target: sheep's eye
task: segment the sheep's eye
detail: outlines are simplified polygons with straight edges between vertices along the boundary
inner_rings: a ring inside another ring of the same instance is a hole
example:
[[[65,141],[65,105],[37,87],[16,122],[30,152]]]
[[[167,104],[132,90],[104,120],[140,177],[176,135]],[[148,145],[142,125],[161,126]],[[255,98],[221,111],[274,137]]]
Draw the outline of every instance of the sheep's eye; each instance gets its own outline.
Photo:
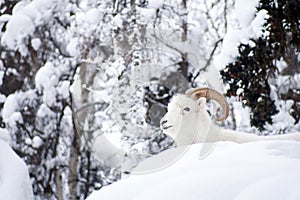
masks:
[[[190,111],[190,107],[186,107],[182,110],[189,112]]]

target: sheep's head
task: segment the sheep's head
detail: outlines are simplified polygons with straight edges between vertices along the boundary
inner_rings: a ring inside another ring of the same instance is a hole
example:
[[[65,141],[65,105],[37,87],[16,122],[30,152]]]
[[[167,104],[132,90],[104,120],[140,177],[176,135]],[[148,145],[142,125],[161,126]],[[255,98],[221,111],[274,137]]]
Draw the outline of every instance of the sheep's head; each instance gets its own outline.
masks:
[[[176,140],[180,140],[182,143],[187,144],[193,143],[193,140],[197,137],[197,132],[200,128],[205,132],[205,128],[209,127],[211,123],[211,119],[206,110],[206,99],[212,99],[218,102],[222,108],[223,112],[223,115],[216,119],[219,121],[225,120],[228,116],[229,112],[229,107],[227,102],[223,95],[215,90],[208,88],[194,88],[187,91],[185,95],[179,94],[173,97],[172,101],[168,104],[168,111],[161,121],[161,127],[165,133],[171,137]]]

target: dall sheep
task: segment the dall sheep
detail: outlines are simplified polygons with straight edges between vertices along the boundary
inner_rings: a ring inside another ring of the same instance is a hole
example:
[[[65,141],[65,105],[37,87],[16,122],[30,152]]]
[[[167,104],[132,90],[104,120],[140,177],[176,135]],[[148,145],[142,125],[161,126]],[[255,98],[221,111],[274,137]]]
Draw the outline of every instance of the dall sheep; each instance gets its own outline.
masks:
[[[166,134],[173,138],[178,146],[182,146],[197,143],[221,141],[231,141],[241,143],[263,140],[291,140],[300,141],[300,133],[287,134],[283,135],[261,136],[247,133],[224,129],[219,127],[213,123],[206,109],[206,99],[213,99],[222,106],[223,115],[215,120],[221,121],[225,120],[229,114],[229,106],[224,96],[215,90],[210,88],[194,88],[187,91],[185,95],[181,94],[177,94],[168,105],[168,111],[161,121],[161,127],[165,134]]]

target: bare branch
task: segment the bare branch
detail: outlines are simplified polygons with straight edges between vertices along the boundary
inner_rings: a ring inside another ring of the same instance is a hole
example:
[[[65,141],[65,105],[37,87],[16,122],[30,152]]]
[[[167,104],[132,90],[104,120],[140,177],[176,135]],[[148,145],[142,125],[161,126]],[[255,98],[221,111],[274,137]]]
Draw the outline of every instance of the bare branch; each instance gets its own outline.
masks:
[[[195,81],[202,71],[206,71],[208,67],[209,67],[215,52],[220,43],[224,40],[222,39],[224,38],[220,39],[217,41],[216,42],[213,49],[210,54],[208,59],[204,67],[200,69],[199,70],[196,74],[192,79],[191,82],[192,82],[192,86],[195,82]]]

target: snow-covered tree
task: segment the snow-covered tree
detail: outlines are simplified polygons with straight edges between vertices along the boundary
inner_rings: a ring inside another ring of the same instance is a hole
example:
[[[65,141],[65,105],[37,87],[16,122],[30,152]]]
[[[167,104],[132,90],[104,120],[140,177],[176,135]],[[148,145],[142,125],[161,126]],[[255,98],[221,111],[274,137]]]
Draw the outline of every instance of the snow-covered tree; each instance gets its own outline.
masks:
[[[70,154],[69,150],[73,137],[71,103],[69,90],[77,63],[76,59],[72,58],[66,50],[68,42],[67,28],[69,27],[72,13],[72,3],[65,1],[60,2],[34,0],[36,1],[21,1],[17,2],[5,1],[1,4],[1,25],[2,29],[1,38],[1,62],[3,74],[1,88],[3,99],[2,120],[6,128],[11,134],[14,149],[25,161],[29,167],[30,174],[36,199],[67,199],[65,191],[69,189],[64,177],[69,174],[68,165]]]
[[[0,87],[1,127],[10,132],[13,148],[29,167],[29,171],[36,199],[85,199],[92,190],[100,188],[121,178],[123,171],[119,168],[123,163],[119,161],[109,166],[97,152],[100,148],[93,149],[96,139],[103,135],[120,143],[120,149],[126,153],[125,159],[136,161],[159,152],[174,145],[171,139],[164,135],[159,128],[159,121],[166,111],[166,106],[173,94],[185,91],[188,87],[208,85],[222,91],[219,71],[212,65],[215,54],[223,55],[227,47],[234,48],[243,40],[234,40],[230,37],[232,29],[241,29],[245,32],[250,21],[242,15],[240,21],[235,18],[233,10],[237,7],[241,9],[241,1],[221,0],[112,0],[66,0],[62,1],[42,0],[33,0],[13,1],[5,0],[0,2],[0,36],[1,40],[0,53]],[[287,29],[292,34],[279,35],[284,38],[292,37],[284,43],[282,56],[272,57],[267,64],[277,61],[276,68],[281,67],[279,79],[269,78],[267,83],[277,110],[284,116],[290,110],[295,122],[299,121],[299,112],[297,86],[291,86],[299,82],[298,69],[293,63],[298,54],[297,24],[288,23]],[[247,41],[252,38],[252,42],[243,43],[240,47],[241,55],[238,59],[252,58],[246,52],[257,48],[262,51],[269,38],[277,38],[275,27],[266,25],[265,31],[271,34],[262,34],[260,39],[251,35],[246,36]],[[250,27],[259,26],[262,18],[268,15],[267,24],[276,24],[276,8],[286,6],[268,7],[271,2],[261,2],[258,11],[250,12],[257,17]],[[289,17],[284,20],[295,22],[297,10],[291,10]],[[244,87],[238,83],[233,89],[244,88],[243,92],[236,92],[244,97],[248,94]],[[280,118],[277,118],[279,129],[287,128],[287,123],[279,124]],[[285,85],[280,89],[276,89],[278,85]],[[248,13],[245,7],[241,12]],[[272,39],[275,46],[279,43]],[[235,111],[240,108],[232,106]],[[261,76],[259,80],[263,80],[265,76]]]
[[[237,96],[242,100],[243,104],[251,109],[251,125],[256,127],[260,130],[267,129],[268,131],[272,130],[276,133],[283,133],[291,131],[299,130],[299,105],[300,101],[299,96],[300,87],[299,83],[300,69],[299,53],[300,43],[300,33],[299,29],[300,19],[300,6],[298,2],[294,1],[262,1],[257,2],[256,10],[253,14],[253,21],[244,14],[240,13],[241,35],[245,30],[253,33],[248,35],[239,41],[238,52],[233,62],[227,65],[222,72],[223,81],[229,85],[227,92],[227,96]],[[237,3],[241,10],[246,9],[244,2],[238,1]],[[275,125],[271,126],[272,122]]]

